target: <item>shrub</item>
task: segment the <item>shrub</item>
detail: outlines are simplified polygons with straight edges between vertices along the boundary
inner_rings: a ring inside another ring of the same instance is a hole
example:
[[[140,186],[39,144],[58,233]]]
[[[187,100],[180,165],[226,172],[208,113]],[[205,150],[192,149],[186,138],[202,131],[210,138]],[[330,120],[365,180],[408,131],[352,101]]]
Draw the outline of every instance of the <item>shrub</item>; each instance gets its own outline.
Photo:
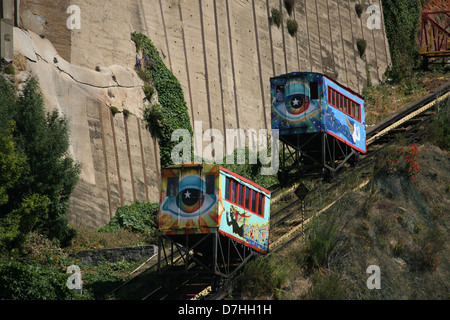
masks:
[[[242,294],[245,296],[256,297],[260,297],[270,295],[275,295],[276,298],[280,299],[279,293],[285,277],[269,262],[261,258],[257,258],[248,262],[245,266],[243,272],[240,285]]]
[[[290,35],[293,36],[295,35],[298,29],[298,25],[296,21],[294,20],[288,19],[287,22],[287,28]]]
[[[441,232],[437,226],[432,226],[432,228],[428,229],[426,233],[421,236],[417,241],[417,246],[411,250],[410,255],[410,262],[412,270],[424,270],[435,271],[437,268],[439,263],[439,259],[438,255],[445,250],[445,238],[443,232]]]
[[[271,151],[262,150],[257,153],[252,153],[248,147],[235,149],[231,157],[234,164],[231,164],[231,160],[226,157],[222,160],[222,166],[227,169],[234,172],[255,183],[265,188],[268,188],[278,183],[277,175],[261,175],[260,171],[263,166],[259,159],[259,152],[269,152]],[[254,164],[250,163],[251,156],[258,160]]]
[[[447,106],[450,106],[450,98],[448,98],[439,103],[438,108],[438,116],[433,119],[431,123],[427,129],[427,139],[432,143],[444,150],[450,150],[450,108]],[[440,109],[442,105],[444,108]]]
[[[417,161],[417,157],[419,150],[417,146],[413,144],[409,145],[411,146],[403,147],[394,146],[388,148],[385,154],[385,157],[381,157],[382,159],[382,170],[390,174],[394,173],[398,173],[403,175],[408,178],[410,182],[415,183],[415,176],[422,168]]]
[[[152,78],[150,73],[145,70],[141,70],[141,69],[137,71],[137,73],[141,80],[143,80],[145,84],[149,84],[153,82]],[[138,63],[140,64],[140,62],[138,59]]]
[[[161,105],[156,103],[145,108],[144,113],[145,120],[152,134],[157,136],[159,137],[163,128],[165,121],[165,115],[166,115],[161,106]]]
[[[333,256],[338,245],[338,232],[336,227],[335,218],[325,217],[323,218],[314,218],[308,232],[308,240],[304,246],[300,250],[297,260],[304,269],[308,272],[321,268],[327,268],[332,257]]]
[[[117,107],[113,106],[110,107],[113,117],[114,116],[118,113],[120,113],[119,109]]]
[[[17,300],[67,300],[76,298],[76,294],[67,287],[66,284],[69,275],[65,274],[37,265],[27,265],[16,262],[9,262],[5,263],[0,263],[0,299]]]
[[[46,112],[37,80],[33,78],[27,80],[23,94],[15,100],[6,97],[15,97],[12,88],[5,83],[3,77],[0,77],[0,133],[4,127],[4,122],[14,124],[12,134],[15,150],[20,153],[20,157],[23,161],[21,165],[20,179],[16,180],[12,179],[7,186],[7,199],[2,194],[2,202],[0,209],[0,226],[3,235],[8,232],[11,242],[16,234],[14,246],[19,246],[27,233],[34,229],[38,230],[51,239],[56,238],[63,245],[67,244],[74,232],[64,219],[69,198],[77,183],[80,167],[68,154],[69,144],[69,127],[67,119],[59,115],[58,111]]]
[[[365,52],[367,44],[366,40],[362,39],[357,39],[357,47],[360,57],[362,58]]]
[[[131,113],[129,110],[124,108],[123,111],[123,113],[126,118],[128,118],[128,117]]]
[[[10,64],[12,65],[10,65],[4,69],[4,73],[10,75],[15,75],[16,73],[16,71],[14,65]]]
[[[123,206],[118,208],[114,217],[106,226],[102,227],[99,231],[111,232],[120,229],[127,229],[136,232],[144,232],[152,234],[157,229],[157,223],[156,219],[159,208],[159,203],[142,203],[138,201],[128,206]]]
[[[346,294],[347,288],[344,287],[340,282],[339,276],[333,273],[329,275],[323,276],[318,272],[312,277],[312,286],[308,289],[307,298],[311,300],[343,300],[347,298]]]
[[[151,99],[155,92],[155,90],[153,86],[147,84],[145,85],[144,85],[143,89],[145,96],[148,101],[151,101]]]
[[[281,24],[282,19],[282,15],[280,11],[278,9],[274,8],[272,8],[271,11],[271,21],[279,28]]]

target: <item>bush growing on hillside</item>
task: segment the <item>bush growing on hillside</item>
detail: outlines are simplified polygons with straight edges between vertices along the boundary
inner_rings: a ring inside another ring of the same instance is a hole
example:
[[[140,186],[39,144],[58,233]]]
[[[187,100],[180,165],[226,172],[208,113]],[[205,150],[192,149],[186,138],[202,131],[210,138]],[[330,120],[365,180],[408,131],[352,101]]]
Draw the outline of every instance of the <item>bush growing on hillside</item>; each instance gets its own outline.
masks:
[[[445,99],[438,106],[438,112],[437,117],[434,118],[432,122],[429,126],[427,130],[427,139],[432,143],[444,150],[450,150],[450,98]]]
[[[357,39],[357,47],[360,57],[362,58],[365,52],[367,44],[366,40],[362,39]]]
[[[166,114],[163,109],[161,105],[157,103],[145,107],[144,112],[144,116],[146,120],[146,122],[152,134],[158,137],[159,137],[159,133],[162,131],[165,121]]]
[[[49,238],[58,240],[63,245],[67,245],[76,231],[68,226],[65,215],[69,198],[76,185],[80,168],[68,154],[69,144],[69,131],[67,119],[63,117],[56,111],[46,113],[43,100],[38,87],[38,82],[33,78],[28,80],[22,95],[16,99],[12,86],[0,76],[0,142],[5,148],[6,152],[0,152],[0,163],[6,163],[0,169],[0,180],[6,171],[12,178],[0,191],[0,246],[17,247],[22,243],[27,233],[33,230],[38,230]]]
[[[291,19],[288,19],[287,22],[287,29],[289,33],[291,36],[295,36],[296,33],[298,29],[298,25],[296,21]]]
[[[360,18],[363,12],[363,6],[361,4],[357,3],[355,6],[355,10],[358,17],[359,18]]]
[[[37,265],[28,265],[17,262],[8,262],[4,263],[0,263],[0,300],[4,299],[11,300],[69,300],[77,298],[76,294],[65,285],[69,276],[65,274]]]
[[[416,145],[412,144],[404,147],[400,146],[394,146],[387,148],[385,152],[383,157],[380,157],[380,161],[381,171],[389,174],[396,173],[400,174],[406,177],[410,182],[415,183],[415,177],[418,172],[422,169],[420,165],[417,160],[418,154],[420,151]]]
[[[329,275],[321,276],[320,272],[316,272],[312,277],[312,286],[308,290],[306,297],[310,300],[343,300],[347,298],[346,292],[347,288],[343,286],[340,282],[339,275],[333,273]]]
[[[278,9],[274,8],[272,8],[271,11],[271,22],[272,22],[279,28],[281,24],[282,19],[282,15],[280,11]]]
[[[304,268],[307,273],[312,272],[320,268],[328,268],[331,260],[336,253],[339,243],[339,233],[336,226],[336,217],[323,217],[321,218],[314,218],[308,231],[308,240],[304,246],[301,249],[297,256],[298,263]]]
[[[249,261],[245,266],[241,278],[240,288],[243,295],[247,297],[255,297],[270,296],[274,295],[276,299],[281,299],[280,295],[280,290],[284,281],[285,277],[278,269],[269,262],[261,258]]]
[[[114,217],[106,226],[102,227],[99,231],[112,232],[119,229],[127,229],[131,231],[153,234],[157,228],[157,223],[156,219],[159,208],[159,203],[142,203],[138,201],[130,205],[124,206],[118,208]]]

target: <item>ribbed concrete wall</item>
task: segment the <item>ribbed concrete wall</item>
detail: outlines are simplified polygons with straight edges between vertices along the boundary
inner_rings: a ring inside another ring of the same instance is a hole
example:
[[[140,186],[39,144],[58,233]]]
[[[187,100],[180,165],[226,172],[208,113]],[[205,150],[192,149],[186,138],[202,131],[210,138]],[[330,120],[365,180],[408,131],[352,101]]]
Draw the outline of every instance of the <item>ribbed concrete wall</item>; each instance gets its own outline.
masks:
[[[366,26],[369,15],[365,10],[371,4],[381,7],[381,0],[297,0],[291,17],[289,17],[282,0],[140,0],[136,1],[58,0],[21,0],[21,15],[29,10],[35,15],[45,17],[46,25],[35,27],[40,20],[21,21],[21,26],[40,29],[39,33],[52,42],[61,58],[84,70],[80,75],[87,75],[86,70],[93,70],[99,65],[119,78],[110,88],[115,92],[107,92],[107,87],[97,86],[103,94],[84,92],[83,101],[77,98],[77,90],[84,90],[83,84],[60,84],[54,88],[50,79],[43,85],[48,94],[49,108],[55,105],[64,112],[73,116],[72,129],[74,154],[83,164],[83,174],[72,199],[71,219],[74,223],[96,227],[105,224],[114,214],[117,206],[130,203],[135,199],[157,201],[159,188],[159,164],[156,143],[142,123],[142,90],[132,84],[120,83],[120,79],[126,81],[131,77],[120,77],[121,72],[114,65],[132,69],[135,62],[135,48],[129,36],[134,31],[146,34],[158,48],[165,63],[179,80],[183,88],[192,123],[202,120],[203,130],[214,128],[225,133],[226,129],[270,129],[270,102],[269,77],[295,71],[312,71],[325,73],[359,93],[367,82],[366,66],[369,66],[370,79],[375,84],[379,83],[390,60],[384,28],[371,30]],[[70,15],[65,11],[70,4],[80,6],[81,29],[68,30],[65,24]],[[281,28],[268,24],[272,7],[284,13]],[[108,108],[112,106],[133,108],[133,115],[126,119],[120,113],[113,118]],[[294,38],[287,32],[286,23],[288,18],[295,19],[300,27]],[[367,41],[366,55],[361,59],[358,54],[356,42],[360,37]],[[362,4],[364,9],[363,15],[359,19],[354,8],[357,3]],[[45,75],[49,70],[36,68],[37,75]],[[53,58],[49,56],[47,61],[50,65]]]
[[[271,76],[294,71],[311,71],[325,73],[360,93],[367,82],[366,63],[369,67],[372,84],[379,84],[390,61],[384,28],[370,30],[366,25],[370,15],[364,11],[372,3],[381,7],[380,1],[320,0],[298,0],[290,18],[282,0],[228,0],[216,1],[140,0],[141,11],[145,16],[142,32],[149,36],[163,54],[164,60],[181,82],[190,111],[192,121],[203,120],[203,129],[210,127],[223,131],[227,128],[270,128],[270,104],[269,80]],[[281,27],[269,24],[270,10],[277,7],[284,15]],[[288,18],[295,19],[300,27],[294,38],[287,32],[286,23]],[[361,60],[355,43],[360,37],[368,42],[365,56]],[[364,13],[358,18],[355,8],[356,3],[363,4]]]
[[[70,64],[63,59],[47,39],[43,39],[36,34],[15,28],[14,33],[16,54],[23,54],[28,60],[28,70],[38,78],[47,110],[56,109],[69,120],[71,141],[70,154],[82,167],[79,182],[71,198],[68,216],[71,224],[96,228],[105,225],[115,214],[117,207],[129,204],[137,200],[159,202],[160,169],[158,144],[145,125],[142,117],[143,99],[142,82],[132,70],[118,66],[102,68],[97,71]],[[113,115],[112,106],[121,110],[126,109],[131,113],[126,118],[123,112]]]
[[[72,197],[69,216],[72,224],[97,228],[107,223],[114,215],[117,207],[125,205],[138,200],[142,202],[149,201],[159,201],[159,178],[160,172],[157,168],[159,162],[155,156],[158,152],[158,147],[141,120],[132,114],[127,118],[121,113],[113,116],[109,107],[98,101],[89,101],[87,105],[87,113],[88,127],[91,145],[95,176],[95,183],[81,179]]]

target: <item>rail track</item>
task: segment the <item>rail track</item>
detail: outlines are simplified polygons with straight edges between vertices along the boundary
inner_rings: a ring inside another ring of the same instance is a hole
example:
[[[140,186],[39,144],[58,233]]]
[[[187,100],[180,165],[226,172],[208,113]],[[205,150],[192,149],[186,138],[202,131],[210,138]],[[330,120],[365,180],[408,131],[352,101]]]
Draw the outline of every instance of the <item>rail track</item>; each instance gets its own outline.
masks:
[[[330,208],[346,194],[342,194],[330,203],[326,204],[319,210],[312,209],[310,204],[318,202],[322,195],[337,189],[345,182],[345,174],[351,170],[350,174],[358,173],[363,177],[367,174],[366,169],[373,165],[379,155],[384,149],[402,139],[413,141],[418,138],[432,118],[436,115],[437,111],[434,106],[442,101],[446,101],[444,107],[448,108],[450,104],[450,82],[438,87],[423,97],[407,105],[369,130],[367,134],[367,143],[368,151],[365,156],[361,158],[357,166],[338,173],[331,183],[321,183],[308,193],[309,199],[298,199],[291,202],[271,214],[271,234],[270,251],[269,255],[282,249],[294,241],[303,236],[308,224],[312,218],[321,214]],[[282,199],[284,195],[293,193],[300,184],[294,179],[290,181],[291,186],[285,189],[277,188],[273,191],[272,201],[276,202]],[[208,299],[222,299],[233,286],[232,282],[227,287],[208,297]],[[351,191],[363,188],[371,180],[363,178],[363,182],[355,186]],[[285,228],[280,227],[285,224]],[[276,236],[272,238],[272,233]],[[308,204],[304,205],[306,200]]]
[[[345,194],[341,194],[329,203],[323,203],[322,209],[312,208],[312,204],[320,203],[322,196],[330,193],[346,183],[346,175],[359,174],[363,181],[349,190],[354,190],[364,187],[370,180],[364,178],[368,169],[376,161],[379,154],[387,147],[398,141],[399,137],[412,141],[419,138],[425,127],[438,111],[434,106],[441,101],[446,101],[443,107],[450,107],[450,82],[440,86],[420,99],[409,104],[367,131],[367,153],[363,156],[355,167],[349,167],[337,174],[331,182],[322,182],[308,192],[306,197],[302,200],[292,195],[300,184],[296,176],[287,183],[288,187],[277,186],[272,189],[272,208],[277,208],[275,212],[271,213],[271,231],[270,252],[268,256],[284,248],[291,243],[303,236],[308,224],[312,218],[321,214],[333,206]],[[142,286],[141,290],[145,292],[137,299],[192,299],[219,300],[228,295],[235,285],[240,275],[227,282],[214,292],[209,284],[211,279],[193,265],[188,272],[176,266],[178,260],[174,260],[174,267],[170,270],[163,270],[161,274],[151,272],[156,269],[156,264],[146,269],[123,286],[147,280],[149,273],[158,278],[153,285]],[[175,257],[176,253],[172,251],[171,255]],[[284,205],[279,203],[286,202],[286,198],[288,203]]]

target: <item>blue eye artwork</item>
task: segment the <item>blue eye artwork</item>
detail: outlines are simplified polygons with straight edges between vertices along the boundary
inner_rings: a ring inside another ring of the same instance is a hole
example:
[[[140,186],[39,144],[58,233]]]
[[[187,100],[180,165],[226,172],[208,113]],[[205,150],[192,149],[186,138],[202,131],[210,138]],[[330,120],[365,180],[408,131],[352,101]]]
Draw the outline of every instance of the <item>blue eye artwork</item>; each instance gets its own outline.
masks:
[[[211,194],[206,194],[206,182],[201,178],[194,175],[190,175],[181,179],[178,186],[178,194],[171,196],[167,196],[162,206],[162,210],[172,213],[172,214],[187,218],[191,218],[202,215],[209,212],[211,209],[217,202],[217,198],[215,193]]]
[[[296,121],[301,119],[305,116],[302,114],[310,108],[309,88],[303,84],[297,81],[293,80],[286,84],[286,86],[280,86],[280,88],[277,88],[276,100],[273,105],[277,113],[284,118],[291,121]]]

